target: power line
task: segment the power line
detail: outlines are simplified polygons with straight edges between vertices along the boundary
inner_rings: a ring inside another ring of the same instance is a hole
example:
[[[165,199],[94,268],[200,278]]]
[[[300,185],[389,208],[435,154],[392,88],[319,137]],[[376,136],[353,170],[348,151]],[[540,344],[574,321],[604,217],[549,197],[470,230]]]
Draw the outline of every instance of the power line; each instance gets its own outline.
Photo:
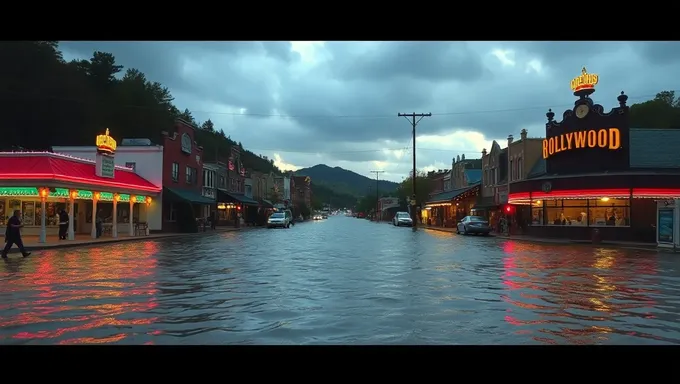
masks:
[[[335,119],[382,119],[393,118],[393,115],[384,115],[380,114],[372,115],[297,115],[275,114],[269,113],[233,112],[201,111],[200,110],[189,111],[193,114],[233,116],[234,117],[273,117],[295,119],[302,118]],[[431,116],[452,116],[516,112],[535,110],[546,110],[550,108],[564,108],[573,107],[573,103],[567,104],[556,104],[551,105],[500,109],[432,113]],[[66,98],[42,94],[28,95],[22,92],[18,92],[9,90],[0,90],[0,93],[28,96],[34,99],[40,98],[74,102],[86,104],[107,104],[90,100],[71,98]],[[164,109],[130,104],[117,104],[116,107],[164,111]],[[628,100],[636,100],[654,98],[659,92],[653,94],[630,96]],[[680,92],[680,90],[670,90],[674,92]]]

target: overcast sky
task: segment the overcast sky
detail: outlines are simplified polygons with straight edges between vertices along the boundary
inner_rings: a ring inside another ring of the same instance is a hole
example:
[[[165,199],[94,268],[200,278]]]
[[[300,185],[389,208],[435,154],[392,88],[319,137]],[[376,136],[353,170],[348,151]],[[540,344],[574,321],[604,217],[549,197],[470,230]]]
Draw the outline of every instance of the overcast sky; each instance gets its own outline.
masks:
[[[442,169],[451,167],[451,159],[464,153],[468,158],[479,158],[482,148],[490,149],[492,140],[498,140],[502,147],[509,133],[518,138],[521,128],[527,128],[530,137],[544,137],[545,114],[550,107],[559,115],[576,100],[569,87],[571,79],[579,74],[583,66],[601,76],[593,99],[607,108],[616,106],[618,93],[625,90],[630,104],[652,98],[658,91],[680,89],[680,43],[669,42],[268,42],[62,42],[65,59],[90,57],[95,50],[113,53],[120,65],[141,70],[150,80],[160,82],[171,89],[179,109],[189,108],[198,121],[212,120],[217,127],[252,151],[274,158],[279,167],[293,170],[322,163],[347,169],[372,177],[371,170],[385,170],[381,176],[394,181],[401,181],[411,167],[411,125],[398,112],[434,113],[432,117],[422,119],[417,128],[417,164],[419,169]]]

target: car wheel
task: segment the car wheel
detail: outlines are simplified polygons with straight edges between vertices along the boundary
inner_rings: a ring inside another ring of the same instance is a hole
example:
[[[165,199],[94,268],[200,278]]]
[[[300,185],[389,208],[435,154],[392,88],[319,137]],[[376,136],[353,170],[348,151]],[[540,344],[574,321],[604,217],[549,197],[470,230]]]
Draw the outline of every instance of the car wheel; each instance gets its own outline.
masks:
[[[468,235],[467,229],[465,225],[464,224],[463,231],[463,235]]]
[[[456,228],[456,233],[459,234],[460,234],[460,231],[458,225]]]

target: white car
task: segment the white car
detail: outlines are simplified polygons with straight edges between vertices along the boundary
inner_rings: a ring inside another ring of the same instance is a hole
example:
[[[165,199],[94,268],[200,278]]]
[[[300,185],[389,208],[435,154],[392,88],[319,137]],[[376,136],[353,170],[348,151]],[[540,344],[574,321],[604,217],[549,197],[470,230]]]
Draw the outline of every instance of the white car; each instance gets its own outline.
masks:
[[[392,222],[394,226],[409,226],[409,227],[413,226],[413,222],[410,216],[407,212],[397,212],[394,217]]]
[[[322,215],[318,214],[316,214],[313,216],[313,220],[322,220]]]
[[[284,212],[275,212],[268,218],[267,227],[270,228],[280,227],[283,228],[289,228],[291,223],[291,217]]]

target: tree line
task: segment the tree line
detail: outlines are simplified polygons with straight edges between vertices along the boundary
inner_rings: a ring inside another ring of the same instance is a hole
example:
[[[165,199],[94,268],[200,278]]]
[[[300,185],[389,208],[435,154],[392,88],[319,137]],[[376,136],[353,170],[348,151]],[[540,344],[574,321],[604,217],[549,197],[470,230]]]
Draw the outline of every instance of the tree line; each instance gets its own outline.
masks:
[[[187,108],[182,110],[173,104],[174,99],[169,89],[158,82],[149,80],[144,73],[134,68],[124,69],[111,53],[95,51],[90,59],[65,61],[56,41],[2,41],[0,45],[0,56],[7,58],[0,63],[0,108],[3,118],[3,134],[0,140],[0,149],[48,150],[55,145],[92,145],[95,136],[108,127],[117,138],[148,138],[155,142],[162,142],[161,131],[172,131],[176,119],[180,118],[198,127],[196,138],[197,143],[204,147],[204,156],[205,161],[223,160],[227,158],[232,146],[239,146],[243,152],[242,160],[246,168],[267,173],[271,172],[280,173],[273,160],[244,149],[240,143],[233,140],[221,129],[216,128],[211,120],[199,123]]]

